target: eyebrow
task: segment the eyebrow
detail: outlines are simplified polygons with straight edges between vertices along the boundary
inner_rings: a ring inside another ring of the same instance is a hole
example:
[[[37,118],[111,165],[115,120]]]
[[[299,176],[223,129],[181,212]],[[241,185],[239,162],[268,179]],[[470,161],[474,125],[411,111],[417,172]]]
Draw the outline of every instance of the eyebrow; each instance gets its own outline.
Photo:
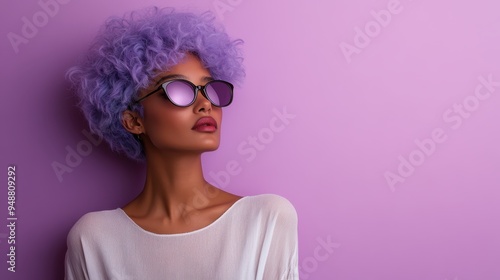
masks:
[[[167,75],[160,78],[157,82],[154,87],[158,87],[160,85],[164,82],[168,80],[175,79],[189,79],[185,76],[180,74],[170,74],[172,75]],[[214,80],[213,77],[208,76],[204,76],[201,80],[205,82],[209,82],[213,80]]]

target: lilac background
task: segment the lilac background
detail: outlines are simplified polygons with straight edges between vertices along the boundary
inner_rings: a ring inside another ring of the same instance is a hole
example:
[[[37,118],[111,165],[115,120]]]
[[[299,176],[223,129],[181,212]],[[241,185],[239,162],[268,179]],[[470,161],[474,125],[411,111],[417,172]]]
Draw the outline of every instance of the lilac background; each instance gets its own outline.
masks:
[[[0,32],[2,97],[0,114],[2,122],[1,153],[3,189],[0,194],[2,224],[7,224],[6,168],[10,164],[17,165],[17,273],[7,272],[7,227],[0,225],[0,279],[62,279],[66,235],[75,221],[86,212],[119,207],[137,194],[143,181],[144,168],[110,151],[104,142],[98,145],[59,181],[51,165],[54,161],[64,164],[68,148],[75,149],[88,141],[81,131],[87,128],[64,79],[64,73],[83,52],[105,18],[149,5],[174,6],[202,11],[223,5],[230,8],[217,14],[231,35],[245,40],[246,82],[238,91],[234,104],[225,110],[222,145],[219,151],[204,156],[207,179],[230,191],[242,195],[276,193],[288,198],[296,207],[299,217],[301,279],[369,280],[373,279],[416,280],[500,280],[500,197],[498,168],[500,164],[500,86],[478,88],[481,100],[473,96],[481,76],[500,82],[500,31],[499,2],[494,0],[458,1],[385,0],[369,1],[255,1],[241,0],[173,1],[70,1],[59,8],[26,44],[20,44],[16,53],[7,36],[10,31],[22,36],[22,16],[32,20],[35,13],[43,11],[38,1],[20,1],[7,1],[2,4]],[[402,181],[391,186],[384,177],[387,171],[399,176],[400,155],[407,160],[413,155],[414,171],[402,166]],[[444,134],[433,150],[427,139],[428,156],[414,143],[430,137],[436,128]],[[269,126],[279,110],[296,116],[278,128]],[[374,14],[389,7],[392,13],[390,21],[382,26],[374,20]],[[238,172],[220,179],[228,163],[234,161],[239,165]],[[350,55],[345,55],[340,47],[347,44],[360,47]],[[356,29],[366,27],[371,35],[363,41]],[[453,108],[464,102],[467,110],[461,115]],[[248,142],[248,137],[258,137],[259,150]],[[329,240],[333,244],[328,252],[320,245]]]

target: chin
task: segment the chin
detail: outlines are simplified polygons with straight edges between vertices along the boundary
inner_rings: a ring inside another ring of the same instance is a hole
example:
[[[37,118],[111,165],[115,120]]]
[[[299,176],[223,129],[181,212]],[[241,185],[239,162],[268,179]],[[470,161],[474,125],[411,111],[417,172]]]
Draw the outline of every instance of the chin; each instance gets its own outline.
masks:
[[[209,147],[207,147],[206,151],[214,151],[218,149],[219,148],[219,144]]]
[[[213,151],[218,149],[220,144],[220,141],[213,139],[207,139],[204,141],[199,142],[199,148],[202,150]]]

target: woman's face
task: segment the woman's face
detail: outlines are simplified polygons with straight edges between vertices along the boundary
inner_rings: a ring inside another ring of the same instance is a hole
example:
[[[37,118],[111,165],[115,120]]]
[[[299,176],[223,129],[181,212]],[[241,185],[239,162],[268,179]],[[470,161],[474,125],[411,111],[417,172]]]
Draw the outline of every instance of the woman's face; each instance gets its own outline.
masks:
[[[144,133],[142,137],[146,154],[150,153],[165,152],[194,152],[198,153],[206,151],[212,151],[218,148],[220,141],[220,131],[222,116],[222,109],[212,105],[198,90],[196,99],[193,104],[187,107],[179,107],[172,104],[167,98],[163,90],[159,91],[141,101],[144,109],[144,117],[142,121],[144,128]],[[187,54],[181,62],[168,70],[160,73],[152,84],[146,89],[139,93],[139,97],[142,97],[158,88],[161,84],[169,80],[181,78],[189,81],[196,85],[204,85],[212,79],[208,70],[204,68],[199,59],[195,56],[191,54]]]

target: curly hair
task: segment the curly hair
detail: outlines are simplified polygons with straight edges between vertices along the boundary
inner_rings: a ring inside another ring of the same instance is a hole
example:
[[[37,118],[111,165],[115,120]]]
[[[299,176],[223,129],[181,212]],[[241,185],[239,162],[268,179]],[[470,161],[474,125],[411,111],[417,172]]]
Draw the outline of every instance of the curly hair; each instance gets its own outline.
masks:
[[[242,64],[243,60],[240,47],[242,40],[231,40],[222,26],[216,24],[214,15],[209,11],[199,15],[185,12],[177,12],[170,8],[161,8],[155,7],[129,13],[122,17],[112,17],[107,20],[99,32],[89,50],[79,65],[68,69],[67,76],[73,85],[79,100],[78,104],[88,121],[90,130],[104,139],[114,151],[125,153],[129,158],[144,162],[145,156],[142,143],[123,127],[121,121],[122,112],[127,109],[135,110],[143,117],[143,105],[130,103],[137,97],[140,90],[147,87],[153,80],[159,71],[164,71],[179,63],[187,53],[194,53],[215,79],[223,79],[239,85],[245,75]]]

